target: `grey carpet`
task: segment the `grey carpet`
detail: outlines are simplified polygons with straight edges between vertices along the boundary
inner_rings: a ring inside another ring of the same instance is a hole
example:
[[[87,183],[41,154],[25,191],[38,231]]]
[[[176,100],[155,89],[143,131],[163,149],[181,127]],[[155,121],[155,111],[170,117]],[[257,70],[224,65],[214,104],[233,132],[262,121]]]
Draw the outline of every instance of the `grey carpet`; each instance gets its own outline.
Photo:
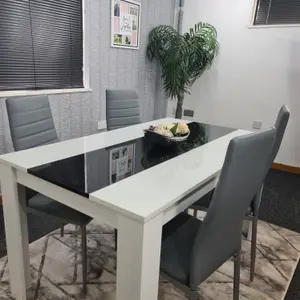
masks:
[[[263,195],[263,199],[260,210],[260,219],[300,233],[300,175],[297,175],[279,171],[271,170],[268,175],[266,180],[264,193]],[[300,300],[300,265],[298,265],[287,293],[285,300]]]

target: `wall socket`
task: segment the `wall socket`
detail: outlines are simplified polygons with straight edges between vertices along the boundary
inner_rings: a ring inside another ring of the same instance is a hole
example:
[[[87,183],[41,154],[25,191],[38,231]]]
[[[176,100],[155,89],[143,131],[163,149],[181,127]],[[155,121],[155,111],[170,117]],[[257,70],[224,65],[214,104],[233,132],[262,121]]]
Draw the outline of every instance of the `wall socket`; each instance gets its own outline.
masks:
[[[183,111],[183,116],[190,117],[194,117],[194,111],[195,110],[185,109]],[[174,117],[176,113],[176,108],[175,106],[172,110],[172,113]]]
[[[257,130],[261,129],[262,125],[262,121],[258,120],[254,120],[256,121],[253,121],[253,129],[257,129]]]
[[[189,117],[194,117],[194,110],[186,109],[184,109],[183,115]]]
[[[106,120],[101,120],[103,121],[98,121],[97,129],[100,130],[104,130],[108,127],[107,126]]]

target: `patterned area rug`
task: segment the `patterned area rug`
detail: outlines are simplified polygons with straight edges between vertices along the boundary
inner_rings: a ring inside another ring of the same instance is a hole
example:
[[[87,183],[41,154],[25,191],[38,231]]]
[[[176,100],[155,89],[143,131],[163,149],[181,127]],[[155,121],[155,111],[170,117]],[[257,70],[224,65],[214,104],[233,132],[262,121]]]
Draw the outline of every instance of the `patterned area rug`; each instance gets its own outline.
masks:
[[[32,288],[28,293],[28,300],[64,300],[68,299],[105,300],[115,300],[115,285],[116,279],[115,264],[116,254],[113,249],[114,245],[113,229],[106,225],[93,222],[88,225],[88,252],[89,260],[88,293],[85,298],[81,293],[82,285],[80,247],[80,235],[78,230],[72,225],[65,226],[65,236],[61,238],[58,230],[30,244],[30,257],[32,281]],[[299,258],[300,246],[300,234],[263,222],[259,222],[258,237],[256,275],[253,284],[249,280],[250,246],[249,241],[244,240],[242,249],[241,280],[241,300],[249,299],[262,300],[283,300]],[[233,261],[228,261],[199,287],[199,299],[204,300],[219,299],[223,300],[232,299],[232,287]],[[182,300],[186,299],[183,293],[161,277],[159,296],[159,300]],[[10,294],[8,281],[7,258],[5,257],[0,260],[0,300],[13,299]]]

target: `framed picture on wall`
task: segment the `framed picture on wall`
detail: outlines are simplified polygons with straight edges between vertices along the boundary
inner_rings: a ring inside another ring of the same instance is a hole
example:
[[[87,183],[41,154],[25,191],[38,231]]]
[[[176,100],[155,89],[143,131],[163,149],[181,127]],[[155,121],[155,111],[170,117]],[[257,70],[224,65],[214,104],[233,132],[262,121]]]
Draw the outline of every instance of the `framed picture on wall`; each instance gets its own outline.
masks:
[[[139,49],[140,39],[141,10],[141,4],[130,0],[111,0],[111,47],[117,47],[131,49]]]

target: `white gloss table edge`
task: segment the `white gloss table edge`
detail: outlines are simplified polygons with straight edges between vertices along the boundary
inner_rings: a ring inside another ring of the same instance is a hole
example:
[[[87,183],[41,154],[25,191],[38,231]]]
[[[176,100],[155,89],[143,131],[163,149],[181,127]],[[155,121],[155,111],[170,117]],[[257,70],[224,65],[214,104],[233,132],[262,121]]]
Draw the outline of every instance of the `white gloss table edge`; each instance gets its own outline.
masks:
[[[152,124],[175,122],[173,118],[166,118],[112,131],[9,154],[0,156],[0,175],[2,190],[8,254],[8,262],[12,295],[18,300],[26,300],[26,291],[30,286],[30,273],[26,208],[23,185],[31,188],[92,217],[101,222],[106,222],[118,229],[117,277],[116,300],[157,300],[158,290],[162,226],[215,187],[218,175],[224,161],[226,150],[231,139],[237,136],[248,134],[249,131],[237,130],[220,138],[119,182],[90,194],[90,199],[86,198],[27,173],[27,169],[53,161],[126,142],[143,136],[143,129]]]

